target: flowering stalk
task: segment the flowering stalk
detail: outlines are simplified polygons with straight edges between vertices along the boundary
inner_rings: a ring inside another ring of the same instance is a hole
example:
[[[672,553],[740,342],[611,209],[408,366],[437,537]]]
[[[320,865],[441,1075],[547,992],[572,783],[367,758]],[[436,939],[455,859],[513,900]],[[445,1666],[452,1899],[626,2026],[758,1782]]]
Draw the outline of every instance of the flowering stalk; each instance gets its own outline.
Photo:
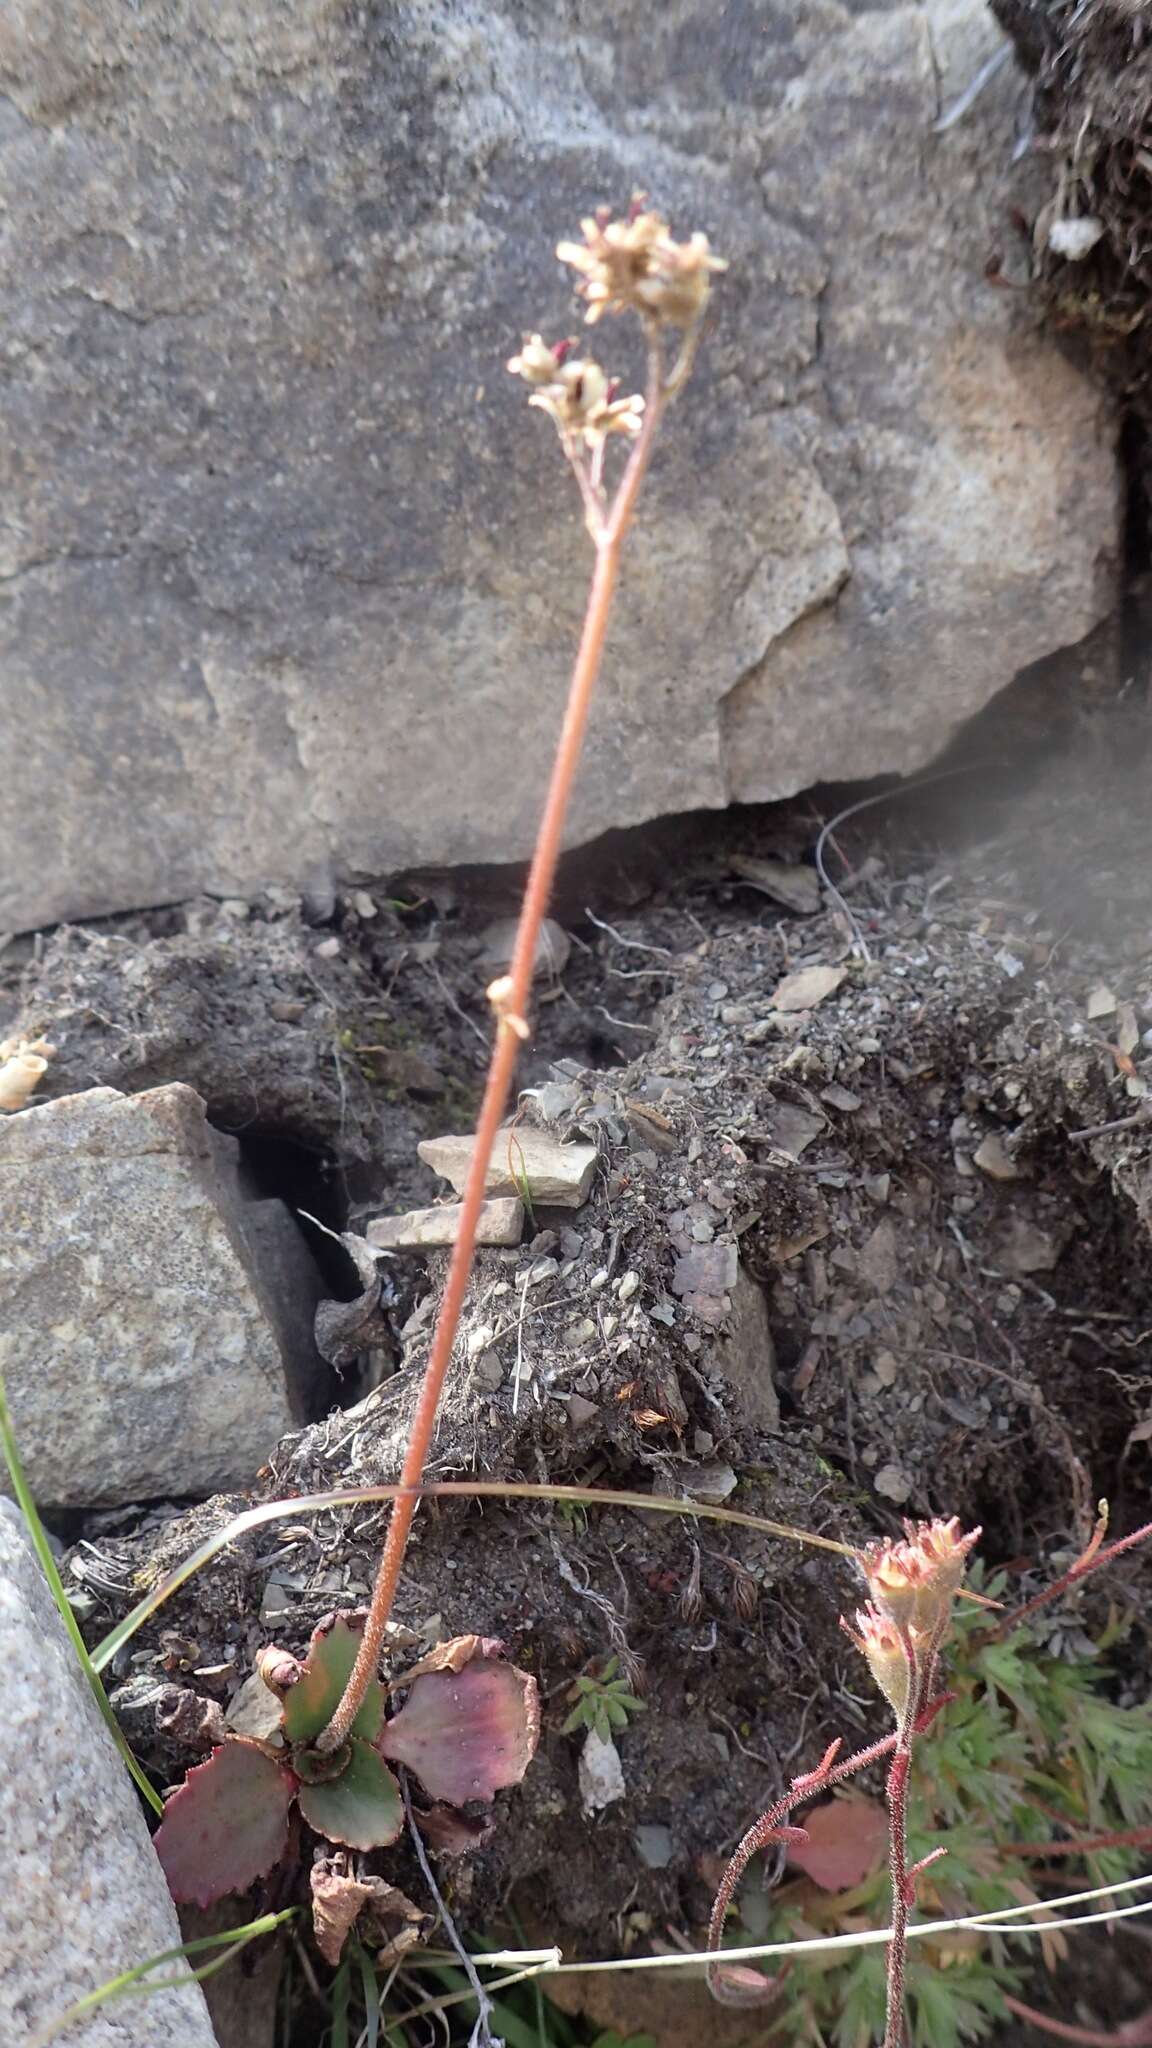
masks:
[[[386,1625],[392,1609],[474,1257],[476,1232],[491,1156],[508,1099],[520,1043],[529,1036],[528,1009],[539,931],[550,900],[566,816],[606,637],[622,552],[664,410],[682,384],[693,357],[713,273],[724,268],[699,234],[677,245],[660,216],[636,199],[624,221],[613,221],[607,209],[583,223],[584,242],[560,244],[556,253],[578,271],[589,323],[607,312],[633,311],[642,321],[648,345],[647,392],[624,399],[597,363],[573,356],[573,341],[549,348],[537,334],[529,337],[508,367],[532,387],[531,404],[551,415],[579,488],[596,557],[586,614],[541,824],[537,835],[509,974],[489,987],[496,1031],[457,1232],[437,1322],[400,1474],[401,1493],[396,1499],[357,1658],[338,1706],[315,1746],[327,1753],[341,1748],[377,1671]],[[608,444],[617,435],[634,444],[614,495],[609,499],[603,477]],[[668,326],[681,332],[680,355],[670,374],[665,371],[664,338]]]
[[[899,2048],[903,2037],[904,1993],[908,1924],[919,1874],[946,1852],[941,1847],[911,1867],[907,1860],[907,1802],[914,1741],[926,1732],[949,1696],[935,1694],[940,1653],[969,1553],[981,1532],[961,1533],[956,1519],[905,1525],[905,1539],[874,1545],[856,1556],[871,1598],[856,1615],[856,1628],[841,1623],[866,1660],[895,1717],[895,1732],[837,1766],[835,1743],[815,1771],[795,1780],[790,1792],[748,1831],[725,1871],[713,1909],[707,1947],[718,1950],[725,1917],[750,1856],[770,1842],[804,1840],[804,1832],[784,1825],[792,1807],[885,1755],[891,1755],[886,1793],[889,1823],[889,1854],[892,1889],[892,1922],[887,1951],[887,2014],[883,2048]],[[738,1995],[735,1978],[726,1986],[721,1962],[709,1966],[709,1984],[718,1998]],[[747,1999],[751,1984],[739,1985]]]

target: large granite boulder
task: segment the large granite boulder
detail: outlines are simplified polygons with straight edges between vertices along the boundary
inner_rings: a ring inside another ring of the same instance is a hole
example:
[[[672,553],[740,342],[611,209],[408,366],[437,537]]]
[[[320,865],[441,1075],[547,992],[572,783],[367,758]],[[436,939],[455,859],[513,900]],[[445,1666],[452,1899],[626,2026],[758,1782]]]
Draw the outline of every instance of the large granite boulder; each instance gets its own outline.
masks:
[[[978,0],[852,7],[829,0],[678,0],[657,10],[639,0],[291,0],[10,0],[0,15],[0,480],[0,929],[217,891],[523,854],[530,843],[581,609],[587,542],[549,430],[502,369],[524,326],[571,332],[575,315],[552,245],[593,203],[647,187],[680,228],[702,227],[732,260],[694,390],[669,426],[631,556],[570,840],[665,812],[918,765],[1023,665],[1083,636],[1106,608],[1118,510],[1111,424],[1095,392],[1037,329],[1025,297],[985,281],[992,243],[1003,239],[1019,83],[1007,68],[947,133],[933,132],[944,97],[971,78],[1000,34]]]

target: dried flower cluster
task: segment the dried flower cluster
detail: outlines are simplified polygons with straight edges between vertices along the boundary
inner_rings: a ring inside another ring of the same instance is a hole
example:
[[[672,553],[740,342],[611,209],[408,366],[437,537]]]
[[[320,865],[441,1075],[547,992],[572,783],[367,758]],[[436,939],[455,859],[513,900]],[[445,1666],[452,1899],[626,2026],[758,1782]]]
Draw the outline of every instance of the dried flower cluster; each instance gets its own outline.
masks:
[[[859,1559],[871,1595],[869,1603],[855,1614],[856,1629],[846,1629],[866,1659],[875,1680],[899,1719],[907,1710],[914,1663],[934,1660],[966,1568],[967,1558],[981,1531],[961,1532],[957,1517],[917,1524],[905,1523],[905,1539],[871,1545]]]
[[[23,1038],[9,1038],[0,1043],[0,1112],[17,1112],[25,1107],[47,1069],[49,1060],[55,1055],[56,1047],[44,1039],[30,1041]]]
[[[637,393],[622,395],[620,384],[570,338],[549,346],[538,333],[528,334],[507,368],[532,388],[530,404],[552,416],[566,453],[577,471],[593,531],[600,521],[602,464],[610,435],[635,440],[643,427],[646,407],[672,397],[687,376],[710,293],[712,276],[728,266],[711,252],[707,237],[699,232],[677,244],[663,218],[638,195],[620,221],[605,207],[582,222],[583,242],[561,241],[556,255],[578,272],[577,290],[586,307],[585,322],[594,323],[605,313],[635,312],[646,329],[653,366],[649,400]],[[676,328],[683,337],[677,366],[665,376],[660,348],[662,329]]]
[[[711,252],[707,236],[696,232],[684,243],[676,243],[661,215],[648,209],[643,195],[636,195],[624,221],[614,221],[608,208],[581,222],[584,243],[561,241],[556,256],[580,272],[579,292],[587,304],[586,321],[593,324],[606,312],[635,311],[645,320],[686,330],[697,325],[706,310],[713,274],[725,271],[727,264]]]
[[[581,441],[593,451],[613,432],[634,436],[641,430],[644,400],[641,395],[619,398],[620,380],[610,380],[596,361],[570,355],[576,343],[568,339],[550,348],[537,333],[526,337],[519,354],[509,361],[507,368],[534,388],[529,404],[545,411],[553,418],[562,440]]]

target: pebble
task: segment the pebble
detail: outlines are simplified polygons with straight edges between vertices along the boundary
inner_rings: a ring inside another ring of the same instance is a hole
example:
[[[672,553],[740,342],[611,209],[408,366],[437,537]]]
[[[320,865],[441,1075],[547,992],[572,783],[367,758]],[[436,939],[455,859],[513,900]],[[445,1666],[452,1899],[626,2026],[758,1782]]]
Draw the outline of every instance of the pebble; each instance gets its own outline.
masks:
[[[636,1829],[633,1837],[640,1859],[648,1868],[658,1870],[667,1868],[673,1860],[674,1850],[673,1838],[669,1828],[660,1824],[643,1824]]]
[[[876,1474],[873,1483],[877,1493],[899,1505],[906,1503],[910,1497],[913,1489],[913,1481],[903,1469],[894,1463],[885,1464]]]
[[[629,1270],[622,1275],[616,1287],[616,1292],[620,1301],[625,1303],[633,1299],[639,1291],[641,1283],[639,1274],[634,1270]]]
[[[983,1139],[973,1155],[975,1165],[989,1178],[998,1182],[1009,1182],[1017,1180],[1020,1176],[1019,1169],[1007,1150],[999,1133],[991,1132]]]

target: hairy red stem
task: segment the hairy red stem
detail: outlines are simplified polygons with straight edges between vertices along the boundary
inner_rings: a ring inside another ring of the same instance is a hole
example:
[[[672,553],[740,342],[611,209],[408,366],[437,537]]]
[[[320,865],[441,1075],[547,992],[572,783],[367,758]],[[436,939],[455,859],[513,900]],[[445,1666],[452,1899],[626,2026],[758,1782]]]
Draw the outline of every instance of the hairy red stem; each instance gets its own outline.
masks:
[[[1095,1550],[1091,1548],[1081,1558],[1046,1589],[1001,1619],[990,1637],[990,1641],[1000,1641],[1042,1606],[1110,1563],[1118,1556],[1152,1537],[1152,1522],[1148,1522],[1125,1537]]]
[[[1042,2031],[1061,2040],[1079,2044],[1084,2048],[1152,2048],[1152,2008],[1115,2031],[1106,2032],[1078,2026],[1054,2019],[1019,2001],[1010,1995],[1005,1995],[1004,2002],[1008,2009]]]
[[[508,986],[503,995],[456,1236],[443,1295],[400,1474],[401,1492],[394,1506],[357,1657],[339,1705],[315,1747],[331,1753],[343,1744],[379,1665],[380,1654],[419,1497],[417,1491],[434,1437],[436,1420],[475,1254],[475,1235],[486,1188],[488,1167],[508,1098],[519,1047],[517,1025],[526,1017],[541,925],[549,903],[563,838],[564,824],[600,666],[624,540],[646,470],[664,405],[663,365],[657,341],[650,345],[649,385],[644,420],[607,518],[597,533],[595,570],[550,782],[520,914]]]
[[[1000,1853],[1027,1858],[1038,1859],[1086,1854],[1115,1847],[1141,1847],[1152,1844],[1152,1825],[1127,1830],[1050,1842],[1012,1843],[1000,1845]]]

